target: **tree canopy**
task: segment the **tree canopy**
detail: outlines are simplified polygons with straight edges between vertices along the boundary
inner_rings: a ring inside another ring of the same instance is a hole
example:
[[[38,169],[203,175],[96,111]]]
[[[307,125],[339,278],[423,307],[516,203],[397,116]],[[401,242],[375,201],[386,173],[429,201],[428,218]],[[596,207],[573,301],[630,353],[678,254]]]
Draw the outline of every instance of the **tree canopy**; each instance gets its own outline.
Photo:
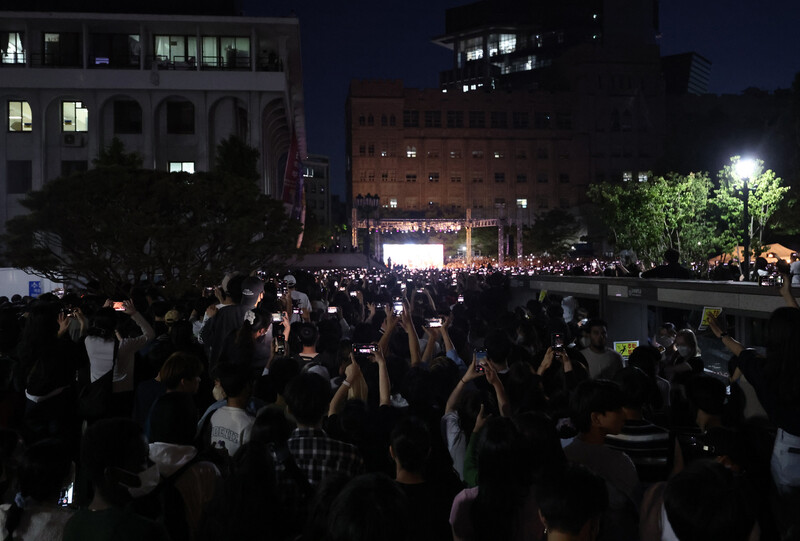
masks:
[[[611,233],[611,241],[619,250],[632,249],[646,262],[660,262],[666,248],[676,248],[686,260],[703,260],[714,249],[713,236],[713,223],[709,216],[709,195],[711,191],[711,183],[706,173],[692,173],[685,175],[671,173],[664,177],[648,175],[648,180],[643,182],[600,183],[589,186],[589,197],[598,206],[601,218]]]
[[[54,280],[83,281],[96,280],[109,291],[122,281],[136,283],[161,277],[175,290],[218,281],[223,272],[233,269],[256,269],[292,252],[301,225],[286,218],[282,203],[262,194],[253,180],[219,170],[194,173],[170,173],[133,167],[129,155],[116,151],[116,165],[104,159],[96,169],[49,181],[41,190],[28,193],[22,203],[30,212],[9,221],[4,241],[11,264]]]

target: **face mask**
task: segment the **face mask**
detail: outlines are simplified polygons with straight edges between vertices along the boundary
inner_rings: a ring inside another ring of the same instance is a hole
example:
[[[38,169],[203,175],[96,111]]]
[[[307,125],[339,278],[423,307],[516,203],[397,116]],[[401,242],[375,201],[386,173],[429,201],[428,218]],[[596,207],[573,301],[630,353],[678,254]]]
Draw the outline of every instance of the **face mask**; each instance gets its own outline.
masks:
[[[657,343],[665,348],[667,348],[671,347],[674,342],[674,338],[670,336],[661,336],[656,339]]]
[[[153,464],[153,465],[137,474],[141,485],[137,487],[132,487],[126,486],[129,493],[133,498],[143,497],[153,491],[159,483],[160,479],[159,469],[157,464]]]
[[[678,346],[677,349],[679,356],[683,358],[687,358],[691,356],[692,352],[692,348],[688,346]]]

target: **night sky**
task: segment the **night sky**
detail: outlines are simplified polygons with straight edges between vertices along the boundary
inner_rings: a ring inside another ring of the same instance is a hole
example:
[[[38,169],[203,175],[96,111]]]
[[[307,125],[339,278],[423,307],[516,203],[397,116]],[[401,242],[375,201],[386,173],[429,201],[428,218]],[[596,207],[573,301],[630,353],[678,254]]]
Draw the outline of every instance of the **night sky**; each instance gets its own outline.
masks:
[[[344,195],[344,107],[350,79],[402,79],[406,87],[433,88],[438,87],[438,72],[452,66],[451,52],[431,43],[431,38],[443,34],[446,8],[467,4],[469,0],[406,0],[402,2],[307,0],[245,0],[245,16],[286,16],[293,12],[300,18],[308,152],[330,156],[333,193]],[[661,0],[660,26],[662,55],[694,51],[713,62],[709,91],[713,93],[738,93],[749,86],[769,90],[790,87],[795,73],[800,72],[800,3],[795,0]]]

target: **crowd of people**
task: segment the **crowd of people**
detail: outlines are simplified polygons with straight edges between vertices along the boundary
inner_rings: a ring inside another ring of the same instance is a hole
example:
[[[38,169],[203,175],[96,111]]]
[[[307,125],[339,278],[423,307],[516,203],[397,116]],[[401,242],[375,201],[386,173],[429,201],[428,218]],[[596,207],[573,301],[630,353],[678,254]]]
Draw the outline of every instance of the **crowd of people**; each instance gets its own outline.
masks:
[[[219,284],[169,299],[160,287],[129,287],[112,293],[71,292],[0,306],[0,496],[0,528],[3,539],[323,540],[327,541],[406,540],[735,540],[800,538],[800,347],[800,314],[788,278],[780,290],[787,304],[769,318],[765,353],[747,347],[714,319],[709,328],[731,353],[728,379],[706,373],[693,330],[660,321],[649,343],[637,347],[626,360],[609,347],[608,325],[573,298],[548,295],[520,304],[510,286],[512,272],[376,269],[359,271],[333,270],[274,275],[229,273]]]

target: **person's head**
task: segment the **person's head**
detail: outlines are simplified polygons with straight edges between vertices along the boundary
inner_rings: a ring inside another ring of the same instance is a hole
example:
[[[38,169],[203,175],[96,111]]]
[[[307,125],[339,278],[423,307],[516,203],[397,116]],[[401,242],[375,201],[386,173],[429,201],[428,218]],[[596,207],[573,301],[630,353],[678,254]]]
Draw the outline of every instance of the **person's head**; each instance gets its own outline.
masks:
[[[724,411],[727,397],[726,392],[726,385],[720,380],[712,376],[703,374],[697,374],[690,378],[685,385],[687,398],[697,411],[698,416],[703,415],[719,416],[721,417]]]
[[[356,477],[348,483],[332,503],[328,517],[328,541],[402,541],[408,540],[409,526],[408,506],[407,498],[400,488],[387,476],[377,473],[371,473]]]
[[[612,381],[604,380],[587,380],[580,383],[574,391],[570,404],[572,412],[571,418],[574,426],[580,433],[584,434],[593,431],[603,435],[610,434],[618,434],[621,430],[624,423],[624,417],[622,410],[625,399],[618,385]]]
[[[50,504],[58,499],[60,491],[65,485],[71,469],[71,460],[69,451],[62,442],[52,439],[46,439],[33,444],[24,451],[18,470],[19,480],[19,490],[22,496],[32,498],[38,502]]]
[[[251,390],[251,372],[249,366],[229,363],[224,363],[217,366],[215,370],[214,378],[219,381],[223,391],[228,399],[235,398],[247,398]]]
[[[679,251],[673,248],[668,248],[664,254],[664,260],[669,264],[675,264],[679,263],[680,255]]]
[[[176,391],[196,393],[199,389],[200,376],[204,367],[198,358],[191,354],[183,352],[175,352],[167,358],[160,370],[159,375],[161,381],[165,386],[168,391]]]
[[[141,428],[134,420],[125,418],[113,418],[100,420],[89,426],[83,436],[81,443],[81,461],[87,472],[89,479],[99,496],[111,506],[122,507],[130,501],[131,495],[129,491],[130,481],[147,468],[148,446]]]
[[[484,345],[486,349],[488,359],[499,366],[504,366],[507,362],[508,355],[511,349],[511,343],[505,332],[498,330],[489,332],[484,341]]]
[[[548,531],[559,532],[588,540],[595,540],[599,532],[601,517],[608,505],[608,494],[605,481],[600,477],[581,465],[571,464],[565,470],[561,476],[543,485],[537,493],[540,518]]]
[[[682,471],[669,480],[664,495],[664,507],[669,526],[680,541],[708,539],[723,539],[727,541],[747,540],[755,526],[754,503],[748,500],[748,491],[739,477],[719,463],[711,460],[698,460],[691,463]]]
[[[191,445],[195,437],[197,418],[197,410],[191,394],[184,392],[172,392],[160,396],[153,405],[149,418],[150,425],[149,438],[150,443],[158,442],[181,445]]]
[[[635,348],[631,353],[628,360],[628,366],[637,368],[644,372],[650,379],[655,379],[657,374],[658,366],[661,356],[659,349],[653,346],[643,345]]]
[[[654,382],[641,370],[632,366],[628,366],[618,371],[612,379],[620,386],[624,399],[623,407],[634,412],[640,413],[643,408],[647,405],[651,405],[654,394],[658,392]]]
[[[264,284],[262,280],[256,276],[248,276],[242,283],[241,305],[249,307],[253,307],[257,305],[263,297],[264,293]]]
[[[674,343],[677,333],[675,325],[669,322],[665,322],[658,329],[656,337],[656,342],[664,348],[670,348]]]
[[[259,410],[253,425],[251,433],[251,441],[264,443],[264,444],[285,442],[291,434],[294,425],[287,418],[284,409],[275,405],[268,405]]]
[[[301,345],[305,348],[310,348],[315,347],[318,337],[316,325],[312,323],[303,323],[299,326],[298,333]]]
[[[430,434],[426,425],[418,419],[413,417],[408,417],[397,423],[391,434],[390,453],[397,464],[403,469],[411,473],[419,474],[423,473],[430,453],[431,445]]]
[[[291,380],[286,387],[284,396],[289,414],[293,417],[299,425],[310,427],[319,425],[327,412],[330,399],[330,383],[322,376],[307,372],[302,372]]]
[[[301,367],[297,360],[292,357],[276,357],[272,362],[270,368],[269,378],[273,388],[278,395],[284,395],[287,384],[301,372]]]
[[[696,336],[691,329],[682,329],[676,333],[675,344],[678,355],[683,359],[689,359],[699,355],[699,351]]]
[[[584,327],[588,332],[590,343],[590,347],[596,350],[604,350],[607,345],[607,325],[605,321],[600,319],[593,319],[588,321]]]
[[[287,289],[296,289],[296,285],[297,283],[296,279],[293,275],[289,274],[287,274],[283,279],[286,284]]]
[[[86,333],[90,336],[100,337],[105,340],[112,340],[114,337],[114,333],[117,326],[117,315],[115,310],[110,307],[103,307],[95,312],[91,319],[89,328]]]

